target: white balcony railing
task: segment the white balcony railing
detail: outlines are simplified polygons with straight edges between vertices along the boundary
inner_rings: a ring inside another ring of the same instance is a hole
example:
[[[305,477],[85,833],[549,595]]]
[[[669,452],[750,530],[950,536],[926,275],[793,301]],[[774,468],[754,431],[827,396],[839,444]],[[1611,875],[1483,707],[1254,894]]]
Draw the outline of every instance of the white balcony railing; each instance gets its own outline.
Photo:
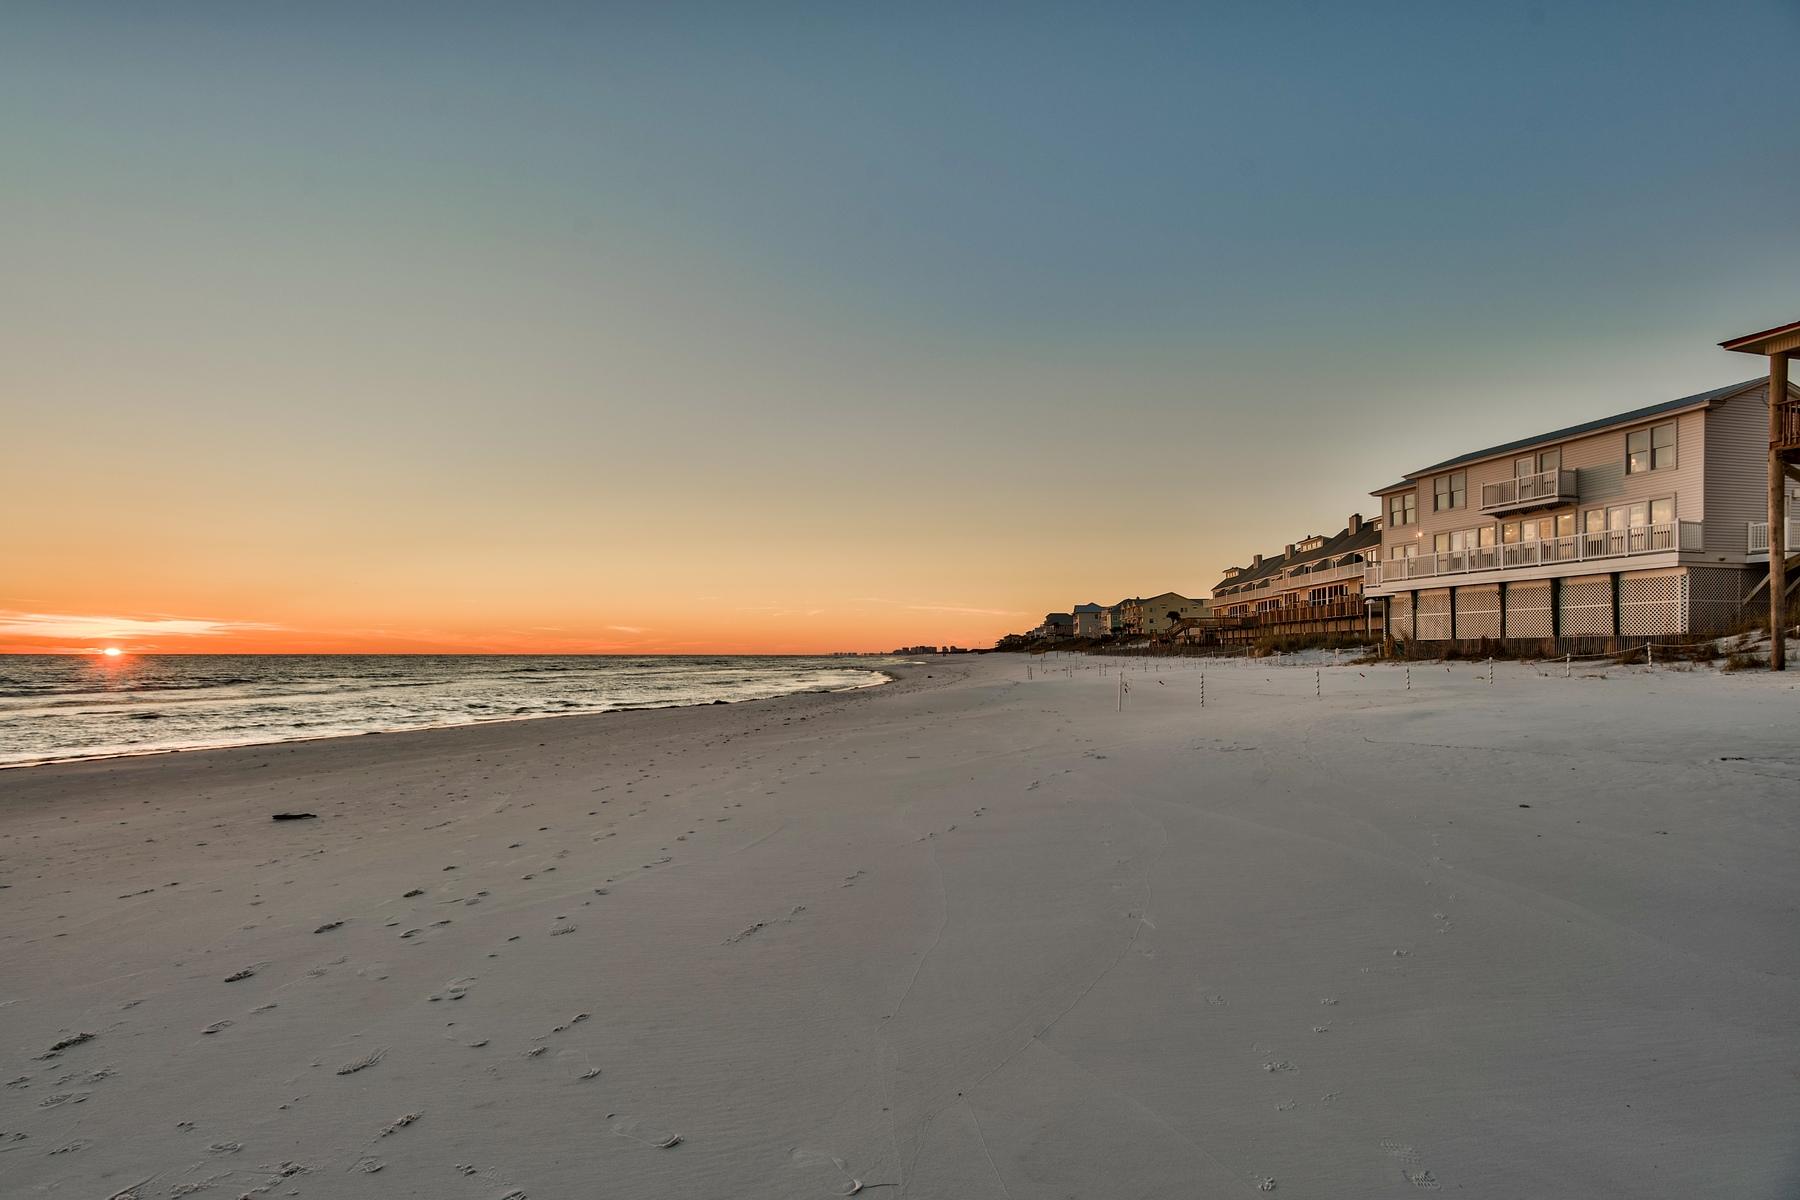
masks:
[[[1748,523],[1747,554],[1766,554],[1770,551],[1769,532],[1769,522],[1762,521]],[[1785,553],[1791,555],[1800,550],[1800,543],[1796,543],[1800,535],[1800,518],[1790,517],[1786,519],[1784,548]]]
[[[1700,522],[1683,521],[1575,534],[1570,536],[1368,562],[1365,574],[1366,585],[1374,586],[1414,579],[1530,568],[1682,550],[1699,550],[1702,546]]]
[[[1481,511],[1493,511],[1568,502],[1576,500],[1577,476],[1575,470],[1553,470],[1482,485],[1481,496]]]
[[[1359,562],[1310,572],[1306,572],[1282,577],[1275,581],[1277,585],[1285,589],[1315,586],[1321,584],[1339,581],[1360,576],[1364,564]]]
[[[1361,561],[1330,568],[1293,575],[1272,576],[1243,586],[1241,591],[1232,590],[1229,582],[1223,584],[1219,596],[1245,595],[1257,592],[1276,592],[1291,591],[1363,577],[1364,565]]]

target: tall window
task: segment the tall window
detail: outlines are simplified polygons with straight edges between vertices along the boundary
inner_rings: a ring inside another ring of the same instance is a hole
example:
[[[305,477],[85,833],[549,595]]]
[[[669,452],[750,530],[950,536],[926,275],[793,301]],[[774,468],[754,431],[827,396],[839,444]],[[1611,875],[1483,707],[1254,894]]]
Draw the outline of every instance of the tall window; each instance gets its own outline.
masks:
[[[1395,527],[1414,523],[1417,518],[1417,493],[1410,491],[1390,496],[1389,503],[1389,527]]]
[[[1434,512],[1464,507],[1466,500],[1466,472],[1456,472],[1438,477],[1434,480]]]
[[[1475,549],[1479,545],[1492,545],[1492,530],[1491,526],[1482,530],[1464,530],[1441,532],[1434,535],[1434,552],[1441,553]]]
[[[1674,467],[1677,463],[1676,450],[1676,425],[1672,422],[1630,432],[1627,436],[1627,472],[1633,474]]]

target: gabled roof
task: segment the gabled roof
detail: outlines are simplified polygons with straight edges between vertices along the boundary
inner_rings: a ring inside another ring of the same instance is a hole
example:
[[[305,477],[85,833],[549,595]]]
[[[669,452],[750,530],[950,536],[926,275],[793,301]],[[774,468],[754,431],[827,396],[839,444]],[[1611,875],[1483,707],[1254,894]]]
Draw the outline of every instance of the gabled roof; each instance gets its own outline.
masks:
[[[1102,606],[1098,604],[1089,602],[1091,603],[1076,604],[1071,611],[1076,614],[1087,613],[1096,613],[1104,611]]]
[[[1220,579],[1214,590],[1228,586],[1234,589],[1232,595],[1261,580],[1281,576],[1294,567],[1368,550],[1381,544],[1381,532],[1379,524],[1365,522],[1356,534],[1351,534],[1347,528],[1325,539],[1322,545],[1308,551],[1296,551],[1292,556],[1285,554],[1266,559],[1256,567],[1242,567],[1234,577]]]
[[[1765,383],[1764,376],[1674,400],[1668,401],[1464,454],[1406,473],[1407,483],[1392,485],[1381,492],[1394,490],[1420,478],[1481,460],[1561,441],[1617,426],[1622,426],[1664,415],[1701,407]]]

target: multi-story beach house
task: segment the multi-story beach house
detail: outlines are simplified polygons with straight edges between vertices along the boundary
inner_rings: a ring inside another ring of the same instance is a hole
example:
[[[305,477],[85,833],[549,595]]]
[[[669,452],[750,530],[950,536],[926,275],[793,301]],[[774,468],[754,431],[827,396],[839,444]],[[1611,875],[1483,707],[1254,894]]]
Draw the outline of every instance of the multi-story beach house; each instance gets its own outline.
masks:
[[[1639,637],[1728,630],[1742,618],[1745,602],[1768,572],[1767,475],[1769,424],[1767,379],[1756,379],[1470,452],[1422,468],[1375,492],[1386,513],[1378,559],[1366,564],[1364,594],[1385,600],[1390,635],[1422,642],[1492,638],[1546,639]]]
[[[1371,613],[1363,603],[1366,561],[1378,553],[1382,540],[1382,519],[1365,520],[1360,513],[1352,513],[1341,531],[1333,535],[1311,535],[1285,546],[1282,554],[1266,558],[1258,553],[1247,566],[1228,568],[1211,593],[1217,623],[1216,636],[1222,642],[1251,642],[1266,636],[1378,637],[1382,631],[1379,607]]]
[[[1044,621],[1031,631],[1031,635],[1038,638],[1063,638],[1071,635],[1074,625],[1072,613],[1054,612],[1046,614]]]
[[[1072,609],[1073,627],[1073,636],[1080,638],[1100,638],[1108,632],[1105,607],[1095,603],[1076,604]]]
[[[1127,636],[1156,638],[1168,634],[1176,623],[1186,618],[1202,618],[1210,613],[1210,601],[1203,599],[1195,600],[1173,592],[1166,592],[1155,596],[1126,599],[1117,606],[1121,615],[1120,632]]]

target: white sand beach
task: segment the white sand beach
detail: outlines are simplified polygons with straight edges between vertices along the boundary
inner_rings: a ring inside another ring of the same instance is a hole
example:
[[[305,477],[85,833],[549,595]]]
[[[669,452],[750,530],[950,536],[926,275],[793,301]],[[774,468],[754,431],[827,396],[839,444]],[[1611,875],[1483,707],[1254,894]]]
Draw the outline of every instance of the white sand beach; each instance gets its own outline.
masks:
[[[1137,673],[1120,714],[1115,662],[1026,680],[1026,659],[996,656],[929,661],[870,691],[0,771],[0,1192],[9,1197],[769,1197],[1230,1197],[1390,1197],[1431,1190],[1492,1197],[1779,1197],[1800,1190],[1800,676],[1635,670],[1438,667],[1302,669],[1246,664],[1196,667]]]

